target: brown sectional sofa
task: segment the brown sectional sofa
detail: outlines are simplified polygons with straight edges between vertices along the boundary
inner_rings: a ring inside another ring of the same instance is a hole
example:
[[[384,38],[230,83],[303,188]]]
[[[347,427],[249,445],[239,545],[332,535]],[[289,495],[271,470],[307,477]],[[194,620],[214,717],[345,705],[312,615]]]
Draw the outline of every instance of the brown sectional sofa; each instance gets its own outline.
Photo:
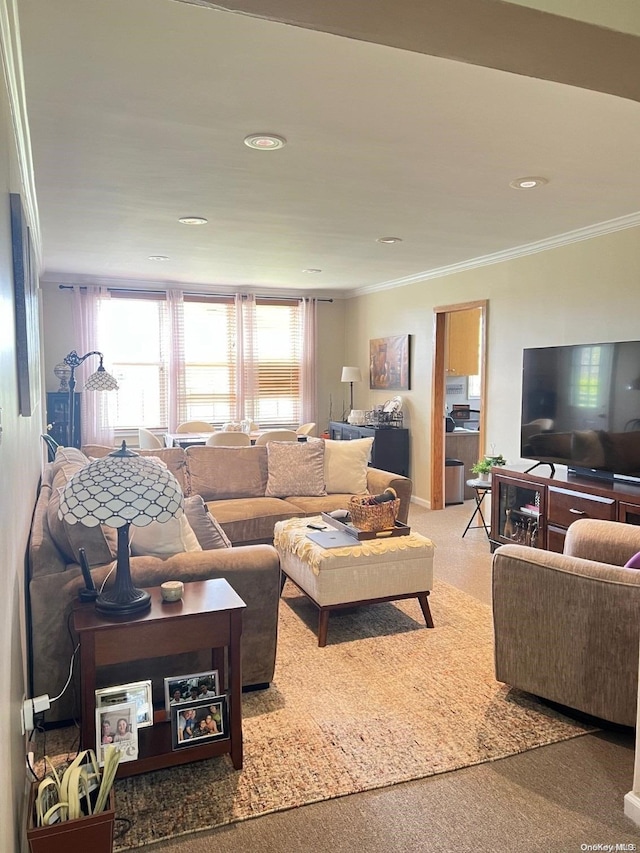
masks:
[[[266,497],[267,447],[246,448],[226,447],[199,447],[138,451],[161,459],[178,479],[186,496],[200,494],[234,546],[218,550],[185,552],[167,558],[132,556],[131,571],[134,584],[141,587],[158,585],[168,579],[191,581],[224,577],[248,605],[243,617],[242,662],[244,686],[266,685],[272,680],[275,664],[280,577],[279,560],[272,544],[274,523],[287,518],[312,515],[348,506],[349,493],[314,496]],[[97,588],[105,580],[115,557],[115,531],[94,527],[92,536],[78,524],[73,531],[57,518],[58,491],[72,474],[88,460],[78,451],[66,448],[58,451],[60,459],[46,465],[32,523],[28,570],[30,650],[33,695],[57,696],[67,680],[74,644],[68,625],[70,612],[84,583],[77,560],[77,547],[84,546]],[[209,670],[206,654],[196,659],[164,659],[103,671],[103,686],[153,678],[154,698],[161,700],[164,676]],[[366,472],[367,491],[379,494],[388,486],[395,488],[401,500],[399,519],[406,522],[412,486],[410,479],[369,467]],[[47,713],[47,721],[67,720],[77,715],[79,693],[76,663],[72,684]],[[88,457],[104,456],[112,448],[86,445],[83,449]]]

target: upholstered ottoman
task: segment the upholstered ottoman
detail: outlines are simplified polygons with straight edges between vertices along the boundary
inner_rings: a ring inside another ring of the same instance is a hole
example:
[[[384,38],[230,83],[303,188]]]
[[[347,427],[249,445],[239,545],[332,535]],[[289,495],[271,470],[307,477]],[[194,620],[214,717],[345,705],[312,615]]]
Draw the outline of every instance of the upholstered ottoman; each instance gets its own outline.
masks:
[[[434,628],[427,597],[433,583],[433,543],[416,532],[403,536],[365,540],[349,546],[325,549],[308,538],[309,524],[324,525],[321,516],[306,518],[293,518],[275,523],[274,544],[278,552],[283,573],[299,587],[319,608],[318,646],[326,646],[329,611],[335,609],[415,597],[419,601],[427,627]]]

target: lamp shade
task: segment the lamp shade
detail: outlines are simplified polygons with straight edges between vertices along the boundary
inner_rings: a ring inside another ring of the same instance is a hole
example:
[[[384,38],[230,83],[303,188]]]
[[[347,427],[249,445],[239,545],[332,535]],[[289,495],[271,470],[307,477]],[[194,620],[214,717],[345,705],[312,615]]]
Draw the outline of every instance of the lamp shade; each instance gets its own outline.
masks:
[[[116,379],[101,366],[94,373],[89,376],[84,385],[85,390],[104,391],[118,390],[119,387]]]
[[[360,368],[351,366],[343,366],[342,371],[341,382],[358,382],[362,381],[362,377]]]
[[[142,457],[127,450],[125,456],[110,454],[94,461],[77,472],[69,481],[63,491],[58,515],[70,524],[80,523],[88,527],[94,527],[100,524],[117,529],[127,524],[144,527],[155,521],[163,523],[183,513],[184,500],[182,490],[172,473],[149,457]]]

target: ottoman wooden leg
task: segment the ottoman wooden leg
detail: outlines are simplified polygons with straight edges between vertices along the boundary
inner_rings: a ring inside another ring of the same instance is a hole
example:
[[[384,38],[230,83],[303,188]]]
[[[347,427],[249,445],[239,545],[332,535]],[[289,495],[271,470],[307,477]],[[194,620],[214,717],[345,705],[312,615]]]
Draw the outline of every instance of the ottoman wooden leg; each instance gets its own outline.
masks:
[[[321,608],[319,613],[318,632],[318,646],[322,647],[326,646],[328,629],[329,609]]]
[[[429,592],[418,593],[417,597],[423,613],[425,620],[427,628],[433,628],[434,625],[429,605],[428,598]]]

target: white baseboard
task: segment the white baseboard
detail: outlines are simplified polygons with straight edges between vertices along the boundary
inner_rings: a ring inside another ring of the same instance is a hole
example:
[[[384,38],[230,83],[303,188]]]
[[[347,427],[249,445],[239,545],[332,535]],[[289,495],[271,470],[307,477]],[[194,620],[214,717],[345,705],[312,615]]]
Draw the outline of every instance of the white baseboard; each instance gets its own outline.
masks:
[[[640,826],[640,794],[632,791],[625,795],[624,800],[624,812],[625,816],[631,819],[636,825]]]
[[[411,503],[414,503],[426,509],[431,509],[430,501],[414,496],[412,496],[410,500]]]

